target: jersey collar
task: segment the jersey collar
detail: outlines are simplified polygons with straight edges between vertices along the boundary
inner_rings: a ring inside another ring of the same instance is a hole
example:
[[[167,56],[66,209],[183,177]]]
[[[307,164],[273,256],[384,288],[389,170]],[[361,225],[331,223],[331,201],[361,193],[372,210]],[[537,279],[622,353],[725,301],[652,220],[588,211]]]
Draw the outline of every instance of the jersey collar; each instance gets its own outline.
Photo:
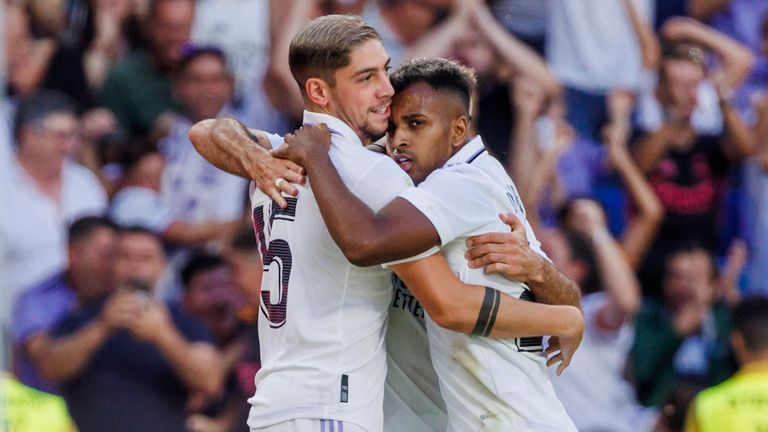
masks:
[[[443,165],[446,167],[462,163],[472,163],[476,158],[485,153],[488,153],[480,136],[478,135],[467,143]]]
[[[303,124],[314,125],[321,123],[324,123],[329,129],[332,135],[340,137],[348,142],[359,146],[363,145],[359,136],[345,123],[336,117],[323,113],[319,113],[306,110],[303,113]]]

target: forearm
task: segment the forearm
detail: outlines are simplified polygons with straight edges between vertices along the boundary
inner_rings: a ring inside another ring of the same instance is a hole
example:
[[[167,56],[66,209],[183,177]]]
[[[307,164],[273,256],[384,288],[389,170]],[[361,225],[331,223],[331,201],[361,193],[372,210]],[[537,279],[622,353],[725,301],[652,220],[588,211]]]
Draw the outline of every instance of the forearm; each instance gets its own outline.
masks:
[[[197,123],[190,129],[189,138],[196,150],[209,162],[218,168],[235,175],[246,178],[250,178],[247,166],[259,166],[253,162],[271,158],[267,150],[260,146],[245,126],[233,118],[220,118],[218,119],[208,119]]]
[[[661,51],[660,45],[657,37],[650,25],[640,15],[632,0],[624,0],[625,7],[629,16],[631,23],[639,42],[644,69],[649,70],[655,70],[660,59]]]
[[[606,230],[593,233],[591,241],[601,283],[610,300],[609,312],[610,324],[617,328],[635,314],[640,305],[640,287],[637,278],[618,244]]]
[[[487,8],[481,8],[478,13],[478,26],[489,43],[503,60],[507,64],[515,70],[535,81],[543,89],[550,100],[558,96],[561,91],[560,83],[541,57],[527,46],[509,34],[491,14]]]
[[[718,57],[722,64],[728,86],[731,88],[736,88],[743,82],[750,70],[755,60],[754,56],[748,48],[725,34],[698,22],[689,32],[689,36],[692,41],[700,43],[713,51]]]
[[[537,302],[552,305],[566,305],[573,306],[580,309],[581,294],[579,286],[573,281],[558,270],[555,266],[545,259],[541,258],[541,263],[540,268],[535,276],[526,281],[527,285],[531,288]]]
[[[201,391],[209,395],[215,394],[220,390],[223,380],[223,374],[220,355],[209,343],[189,343],[184,338],[175,328],[171,327],[159,336],[155,344],[162,354],[171,365],[177,375],[190,390]]]
[[[638,266],[653,239],[664,216],[664,211],[660,201],[637,166],[627,153],[626,157],[614,161],[614,165],[628,191],[629,195],[637,208],[637,213],[630,221],[626,230],[620,241],[624,255],[633,267]]]
[[[213,240],[221,238],[234,231],[239,225],[240,221],[215,222],[194,224],[178,221],[174,221],[163,233],[163,237],[172,242],[190,246],[195,246]]]
[[[431,224],[414,226],[414,220],[395,220],[377,214],[347,188],[329,158],[325,157],[308,163],[306,168],[322,217],[332,237],[350,262],[360,266],[371,266],[415,256],[438,244],[439,239]]]
[[[726,134],[727,151],[735,161],[740,161],[751,156],[755,153],[755,143],[753,134],[745,124],[737,110],[728,103],[724,103],[722,111],[723,112]]]
[[[297,85],[289,69],[289,52],[290,42],[292,38],[309,18],[314,5],[312,1],[306,0],[295,0],[291,2],[270,0],[270,19],[272,43],[271,48],[270,63],[264,78],[264,87],[272,105],[289,112],[293,118],[300,119],[304,104],[302,96],[302,90]],[[286,4],[290,5],[286,9]]]
[[[457,36],[463,32],[466,24],[466,15],[461,11],[454,11],[444,22],[428,32],[409,47],[402,60],[402,64],[411,59],[422,57],[444,57],[448,55]],[[457,1],[454,8],[463,8]]]
[[[671,137],[671,126],[665,123],[659,130],[651,133],[642,139],[638,143],[634,154],[634,158],[641,172],[647,175],[653,171],[659,161],[663,156],[667,150],[668,143]]]
[[[55,382],[64,382],[77,376],[88,364],[97,350],[103,345],[109,335],[107,327],[97,319],[87,324],[72,335],[54,339],[48,339],[37,358],[36,365],[45,379]]]
[[[513,138],[509,143],[510,149],[508,158],[506,162],[508,172],[520,191],[528,191],[531,189],[530,185],[533,181],[534,175],[537,169],[536,163],[537,155],[537,144],[535,124],[536,118],[535,113],[521,112],[517,113]]]
[[[549,335],[559,336],[572,334],[580,328],[582,318],[579,310],[570,306],[551,306],[518,299],[494,289],[464,283],[456,277],[441,254],[436,254],[421,260],[396,265],[391,267],[416,297],[432,320],[439,326],[461,333],[500,338],[510,338]]]

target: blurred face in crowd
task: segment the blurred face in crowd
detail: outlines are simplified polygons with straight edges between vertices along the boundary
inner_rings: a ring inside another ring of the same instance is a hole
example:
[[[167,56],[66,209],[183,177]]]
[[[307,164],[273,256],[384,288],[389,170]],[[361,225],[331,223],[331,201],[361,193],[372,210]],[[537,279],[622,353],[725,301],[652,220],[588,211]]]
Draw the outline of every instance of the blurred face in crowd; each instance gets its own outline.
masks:
[[[462,104],[461,97],[451,92],[435,90],[426,82],[416,82],[394,96],[392,107],[392,115],[389,131],[388,151],[401,168],[406,171],[416,184],[422,182],[431,172],[440,167],[457,151],[466,140],[469,126]]]
[[[55,166],[60,166],[66,157],[74,153],[79,145],[79,123],[75,116],[66,112],[54,112],[40,121],[31,122],[20,130],[19,143],[19,150],[26,156],[45,163],[49,163]]]
[[[662,69],[658,93],[659,99],[665,108],[674,110],[676,114],[684,119],[689,119],[697,105],[698,101],[698,89],[700,84],[705,77],[705,72],[701,65],[688,60],[678,59],[666,59],[662,61]]]
[[[165,164],[163,156],[158,152],[151,152],[144,155],[132,168],[128,174],[126,181],[126,185],[146,188],[154,190],[158,192],[160,191],[162,175]]]
[[[164,67],[172,67],[178,64],[182,56],[182,45],[190,39],[194,12],[194,2],[190,0],[160,0],[155,6],[155,11],[150,23],[150,30],[151,40],[156,58]]]
[[[101,227],[96,229],[85,238],[72,242],[68,246],[69,271],[75,283],[75,288],[82,299],[88,299],[97,297],[104,293],[108,292],[111,286],[114,255],[117,237],[115,230],[107,227]]]
[[[692,302],[698,302],[702,304],[712,303],[714,286],[713,287],[714,271],[709,254],[705,250],[698,249],[688,252],[682,252],[674,254],[667,258],[665,275],[663,281],[663,288],[667,303],[673,308]]]
[[[175,83],[174,92],[175,96],[184,107],[187,114],[193,122],[216,117],[233,96],[234,86],[233,80],[221,58],[213,54],[202,54],[189,62],[179,76]]]
[[[463,64],[474,69],[478,75],[485,75],[491,72],[494,61],[494,53],[490,46],[482,40],[478,31],[474,27],[470,27],[458,37],[454,43],[453,50],[451,57]]]
[[[582,261],[574,259],[574,254],[567,239],[559,229],[544,229],[539,237],[542,249],[560,271],[581,286],[587,275],[588,270],[586,264]]]
[[[199,272],[192,277],[190,281],[184,296],[184,306],[189,312],[198,317],[213,331],[219,341],[227,341],[232,337],[239,323],[236,312],[245,301],[235,287],[231,269],[225,265],[214,268]]]
[[[407,44],[413,43],[427,32],[436,22],[441,16],[445,16],[454,2],[447,0],[390,0],[389,2],[393,7],[392,12],[400,22],[405,23],[400,27],[399,37]]]
[[[263,270],[263,264],[260,255],[256,253],[249,253],[237,250],[231,250],[226,255],[227,260],[231,267],[235,286],[243,293],[250,305],[259,305],[261,294],[261,285]]]
[[[334,74],[335,82],[331,85],[318,78],[312,78],[307,82],[317,79],[319,95],[325,103],[324,111],[342,120],[354,130],[363,140],[368,139],[375,140],[384,135],[387,129],[392,96],[394,92],[387,74],[390,60],[381,42],[375,39],[371,39],[353,48],[350,52],[350,61],[347,66],[336,70]]]
[[[114,263],[114,275],[117,286],[124,286],[130,279],[134,278],[147,283],[150,287],[154,287],[165,269],[166,259],[162,243],[158,237],[147,233],[139,232],[124,232],[119,235]]]

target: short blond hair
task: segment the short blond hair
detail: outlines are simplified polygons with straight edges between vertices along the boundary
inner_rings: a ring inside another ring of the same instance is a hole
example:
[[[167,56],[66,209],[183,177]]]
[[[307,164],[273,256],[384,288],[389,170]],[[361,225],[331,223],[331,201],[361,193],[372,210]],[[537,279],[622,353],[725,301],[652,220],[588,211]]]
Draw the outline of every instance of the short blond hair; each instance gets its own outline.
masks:
[[[350,64],[350,53],[353,48],[369,40],[382,40],[376,30],[356,16],[344,15],[327,15],[309,21],[292,39],[289,50],[289,64],[292,75],[303,92],[307,79],[314,77],[320,78],[332,85],[335,85],[334,72]]]

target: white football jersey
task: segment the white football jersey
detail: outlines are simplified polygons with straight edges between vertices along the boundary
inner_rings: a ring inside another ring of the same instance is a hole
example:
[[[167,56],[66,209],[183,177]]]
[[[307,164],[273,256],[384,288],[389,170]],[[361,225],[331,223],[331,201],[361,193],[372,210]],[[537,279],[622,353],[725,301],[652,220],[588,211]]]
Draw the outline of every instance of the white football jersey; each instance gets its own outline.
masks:
[[[264,263],[259,325],[262,366],[255,378],[257,391],[249,400],[251,407],[248,423],[251,428],[261,428],[296,418],[334,419],[356,424],[371,432],[383,430],[382,404],[386,371],[385,332],[388,308],[392,296],[390,272],[378,266],[362,268],[349,263],[331,237],[323,221],[308,179],[296,197],[287,197],[288,209],[280,209],[253,186],[251,192],[254,224]],[[376,212],[405,189],[413,186],[411,179],[388,157],[365,150],[360,140],[350,127],[332,116],[304,111],[304,124],[325,123],[332,132],[331,159],[347,187]],[[270,136],[274,147],[283,141],[280,136]]]
[[[427,326],[432,360],[440,382],[440,388],[447,407],[449,431],[577,431],[554,392],[546,371],[546,359],[542,351],[542,338],[497,339],[467,335],[440,328],[427,316]],[[452,270],[466,283],[487,286],[518,298],[533,299],[529,289],[525,284],[512,282],[500,275],[484,273],[483,269],[470,269],[464,257],[467,237],[490,232],[508,232],[509,228],[497,217],[501,213],[515,213],[524,225],[531,248],[543,256],[540,245],[525,218],[525,212],[515,186],[500,163],[486,152],[481,139],[477,137],[465,145],[441,168],[435,171],[416,188],[407,189],[400,196],[413,204],[432,221],[440,236],[442,248]]]
[[[445,432],[447,421],[445,404],[440,393],[438,378],[431,361],[425,318],[425,312],[420,303],[397,277],[393,275],[393,294],[390,304],[386,340],[388,366],[384,399],[384,432]]]

